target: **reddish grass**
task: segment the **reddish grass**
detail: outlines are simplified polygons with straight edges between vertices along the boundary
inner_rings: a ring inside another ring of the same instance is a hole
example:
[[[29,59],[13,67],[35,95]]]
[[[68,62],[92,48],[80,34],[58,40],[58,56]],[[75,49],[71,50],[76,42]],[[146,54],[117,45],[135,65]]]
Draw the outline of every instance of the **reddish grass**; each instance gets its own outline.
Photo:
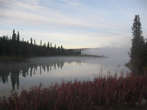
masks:
[[[129,76],[125,78],[122,77],[118,78],[113,77],[105,78],[97,78],[92,81],[85,81],[81,82],[79,81],[63,83],[59,85],[56,84],[53,86],[48,87],[50,88],[34,87],[28,91],[24,90],[18,95],[19,94],[13,94],[8,98],[5,99],[1,98],[0,101],[0,110],[100,110],[109,107],[121,105],[122,106],[134,106],[141,105],[143,100],[143,99],[147,99],[147,75],[143,75],[145,76]],[[144,105],[147,106],[147,104]]]

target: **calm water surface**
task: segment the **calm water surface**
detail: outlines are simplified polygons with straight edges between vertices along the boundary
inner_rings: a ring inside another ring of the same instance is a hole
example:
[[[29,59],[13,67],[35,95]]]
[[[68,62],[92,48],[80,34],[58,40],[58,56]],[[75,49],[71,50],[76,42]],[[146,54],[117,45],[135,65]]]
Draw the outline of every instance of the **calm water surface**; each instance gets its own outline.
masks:
[[[59,83],[63,81],[67,81],[82,80],[80,81],[87,80],[91,80],[96,77],[100,77],[98,76],[104,77],[108,75],[113,75],[117,74],[118,76],[122,73],[125,73],[129,71],[124,65],[127,61],[129,59],[122,59],[122,61],[121,62],[119,58],[108,58],[88,57],[42,57],[38,58],[34,58],[28,59],[22,62],[0,62],[0,96],[8,96],[11,92],[16,91],[20,91],[23,89],[27,89],[33,87],[31,86],[36,86],[42,84],[43,86],[47,86],[53,83]]]

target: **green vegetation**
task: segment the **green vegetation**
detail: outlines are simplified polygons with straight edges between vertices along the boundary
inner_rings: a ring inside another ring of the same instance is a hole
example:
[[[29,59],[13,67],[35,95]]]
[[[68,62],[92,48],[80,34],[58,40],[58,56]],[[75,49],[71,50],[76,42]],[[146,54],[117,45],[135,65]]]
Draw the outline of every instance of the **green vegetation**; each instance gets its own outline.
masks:
[[[62,45],[57,47],[57,45],[54,45],[53,47],[52,43],[48,42],[49,43],[44,43],[44,45],[42,41],[40,41],[40,45],[37,45],[35,39],[34,41],[31,37],[30,41],[28,41],[20,40],[20,36],[19,31],[16,35],[15,30],[13,30],[13,32],[12,37],[4,36],[0,37],[0,54],[1,58],[0,59],[2,58],[7,59],[5,58],[11,59],[18,58],[19,60],[20,56],[22,58],[28,57],[41,56],[48,56],[65,55],[78,55],[82,53],[79,51],[77,52],[73,50],[70,50],[64,49]]]
[[[144,68],[147,66],[147,42],[145,42],[143,35],[142,37],[142,32],[140,19],[139,15],[136,15],[134,21],[132,29],[133,37],[132,42],[132,46],[130,56],[131,60],[130,60],[129,64],[128,64],[133,73],[144,73],[146,72]]]

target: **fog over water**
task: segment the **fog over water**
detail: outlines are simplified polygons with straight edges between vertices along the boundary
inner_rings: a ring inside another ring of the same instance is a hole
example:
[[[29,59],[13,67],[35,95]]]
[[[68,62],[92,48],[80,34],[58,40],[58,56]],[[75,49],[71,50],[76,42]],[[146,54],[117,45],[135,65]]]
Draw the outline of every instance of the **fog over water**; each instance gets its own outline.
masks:
[[[117,74],[117,76],[121,76],[123,72],[124,77],[129,71],[125,66],[129,59],[128,52],[130,50],[119,48],[103,48],[99,49],[98,48],[94,49],[87,49],[81,52],[84,54],[93,55],[103,55],[107,57],[89,57],[83,56],[85,57],[77,56],[65,56],[47,57],[31,58],[24,61],[18,62],[0,62],[0,88],[1,96],[7,96],[13,91],[20,91],[23,89],[28,89],[34,86],[38,86],[41,84],[45,87],[51,84],[60,83],[64,81],[71,81],[78,80],[82,81],[87,80],[91,80],[95,78],[96,77],[106,77],[107,75],[111,75],[113,76]]]
[[[100,48],[86,49],[83,51],[81,52],[84,54],[93,55],[97,55],[104,56],[108,59],[106,60],[110,62],[109,63],[108,65],[111,65],[109,64],[117,66],[118,65],[122,65],[122,66],[128,62],[129,60],[129,55],[130,49],[126,48],[112,48],[106,47],[104,48]]]

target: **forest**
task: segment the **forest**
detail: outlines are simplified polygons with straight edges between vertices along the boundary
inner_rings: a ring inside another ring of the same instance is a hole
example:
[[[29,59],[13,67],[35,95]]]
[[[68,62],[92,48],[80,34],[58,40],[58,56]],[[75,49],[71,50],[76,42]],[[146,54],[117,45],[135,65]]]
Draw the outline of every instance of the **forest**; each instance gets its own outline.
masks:
[[[12,36],[8,37],[9,36],[0,36],[0,56],[17,57],[26,57],[43,56],[49,56],[66,55],[80,55],[81,53],[81,51],[76,51],[73,49],[64,49],[62,45],[61,46],[57,46],[56,43],[53,47],[53,44],[51,42],[45,43],[44,44],[42,40],[40,41],[40,45],[37,44],[36,41],[31,38],[30,37],[30,41],[20,40],[20,35],[18,31],[17,35],[14,28]]]

